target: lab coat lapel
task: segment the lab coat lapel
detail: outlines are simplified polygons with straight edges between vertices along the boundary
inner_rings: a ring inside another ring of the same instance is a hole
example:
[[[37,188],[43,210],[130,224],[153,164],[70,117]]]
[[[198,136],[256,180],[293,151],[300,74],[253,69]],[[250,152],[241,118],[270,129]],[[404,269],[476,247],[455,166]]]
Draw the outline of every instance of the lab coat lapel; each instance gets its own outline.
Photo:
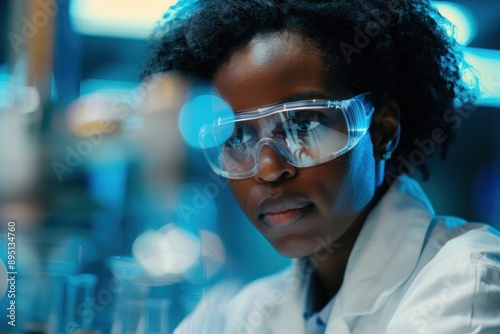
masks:
[[[360,316],[374,313],[384,305],[390,295],[410,276],[418,261],[428,227],[435,212],[417,182],[407,177],[399,177],[395,182],[368,217],[351,253],[344,279],[343,285],[339,291],[337,302],[330,315],[326,333],[348,333]]]
[[[240,333],[257,334],[279,334],[283,333],[306,334],[305,324],[302,316],[303,308],[301,297],[303,289],[305,270],[307,266],[303,259],[293,261],[292,267],[285,270],[271,277],[265,278],[266,284],[259,283],[259,289],[253,288],[248,288],[242,291],[238,296],[225,306],[226,321],[224,334]]]

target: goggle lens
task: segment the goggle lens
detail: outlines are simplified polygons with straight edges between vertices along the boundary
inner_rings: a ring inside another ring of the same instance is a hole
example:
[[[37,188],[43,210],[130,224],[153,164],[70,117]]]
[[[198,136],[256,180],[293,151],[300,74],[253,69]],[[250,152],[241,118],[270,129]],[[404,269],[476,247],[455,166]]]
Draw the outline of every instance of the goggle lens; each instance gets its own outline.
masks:
[[[348,119],[354,117],[351,108],[363,108],[363,117],[367,116],[362,105],[358,104],[341,104],[330,101],[302,101],[295,104],[291,103],[250,112],[242,112],[229,119],[220,119],[203,129],[200,135],[200,142],[207,158],[214,170],[223,176],[230,178],[245,178],[254,175],[262,146],[267,145],[272,147],[276,151],[289,163],[298,167],[308,167],[322,163],[344,153],[351,148],[350,137],[366,133],[367,125],[360,129],[353,129],[352,121]],[[360,114],[356,110],[354,114]]]

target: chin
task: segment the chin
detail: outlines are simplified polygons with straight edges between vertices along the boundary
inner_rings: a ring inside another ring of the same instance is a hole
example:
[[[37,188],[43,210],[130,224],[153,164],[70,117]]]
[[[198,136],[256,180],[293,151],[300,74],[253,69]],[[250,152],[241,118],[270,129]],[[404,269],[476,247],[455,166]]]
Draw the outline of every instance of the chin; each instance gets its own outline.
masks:
[[[303,258],[312,255],[314,252],[314,248],[318,245],[314,241],[306,239],[302,236],[298,235],[289,235],[273,240],[268,240],[276,251],[281,255],[288,258]]]

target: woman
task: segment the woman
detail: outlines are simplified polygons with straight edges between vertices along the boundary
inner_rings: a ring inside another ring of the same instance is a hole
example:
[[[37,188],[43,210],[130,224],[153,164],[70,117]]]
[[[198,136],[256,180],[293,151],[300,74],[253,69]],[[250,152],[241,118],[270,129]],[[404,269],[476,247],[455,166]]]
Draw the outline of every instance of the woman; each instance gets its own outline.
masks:
[[[439,152],[443,159],[455,135],[457,121],[474,102],[473,90],[461,80],[465,66],[455,43],[446,33],[443,19],[426,0],[305,1],[295,0],[213,1],[179,2],[154,37],[144,75],[173,70],[183,72],[188,78],[209,80],[235,113],[232,117],[224,117],[202,128],[200,143],[214,171],[227,178],[240,207],[255,226],[282,255],[296,259],[291,269],[248,285],[220,309],[205,312],[201,306],[179,326],[178,333],[500,333],[500,243],[497,232],[485,225],[467,223],[459,218],[435,216],[432,206],[415,181],[405,174],[417,167],[427,176],[429,171],[422,159]]]

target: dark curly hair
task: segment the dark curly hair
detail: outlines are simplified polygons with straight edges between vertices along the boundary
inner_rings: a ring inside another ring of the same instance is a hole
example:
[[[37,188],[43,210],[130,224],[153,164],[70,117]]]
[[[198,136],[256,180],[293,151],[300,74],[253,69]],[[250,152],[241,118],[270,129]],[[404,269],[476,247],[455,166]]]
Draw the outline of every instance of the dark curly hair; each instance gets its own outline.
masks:
[[[433,133],[437,128],[445,139],[435,143],[435,150],[425,152],[427,158],[440,150],[443,161],[455,136],[457,126],[453,119],[460,116],[460,110],[474,106],[476,96],[471,84],[461,80],[464,69],[469,68],[463,60],[459,45],[447,33],[446,28],[449,24],[427,0],[206,0],[192,1],[180,0],[175,6],[171,7],[153,34],[143,73],[143,78],[158,72],[177,70],[196,78],[211,80],[222,64],[227,61],[234,51],[244,46],[255,36],[287,30],[298,33],[310,40],[322,53],[327,74],[343,78],[353,93],[372,91],[379,92],[376,105],[390,99],[397,100],[401,109],[401,137],[399,145],[388,165],[396,173],[404,172],[397,165],[404,159],[410,159],[412,153],[423,149],[416,143],[433,138]],[[419,161],[418,166],[426,179],[429,173],[425,161]]]

